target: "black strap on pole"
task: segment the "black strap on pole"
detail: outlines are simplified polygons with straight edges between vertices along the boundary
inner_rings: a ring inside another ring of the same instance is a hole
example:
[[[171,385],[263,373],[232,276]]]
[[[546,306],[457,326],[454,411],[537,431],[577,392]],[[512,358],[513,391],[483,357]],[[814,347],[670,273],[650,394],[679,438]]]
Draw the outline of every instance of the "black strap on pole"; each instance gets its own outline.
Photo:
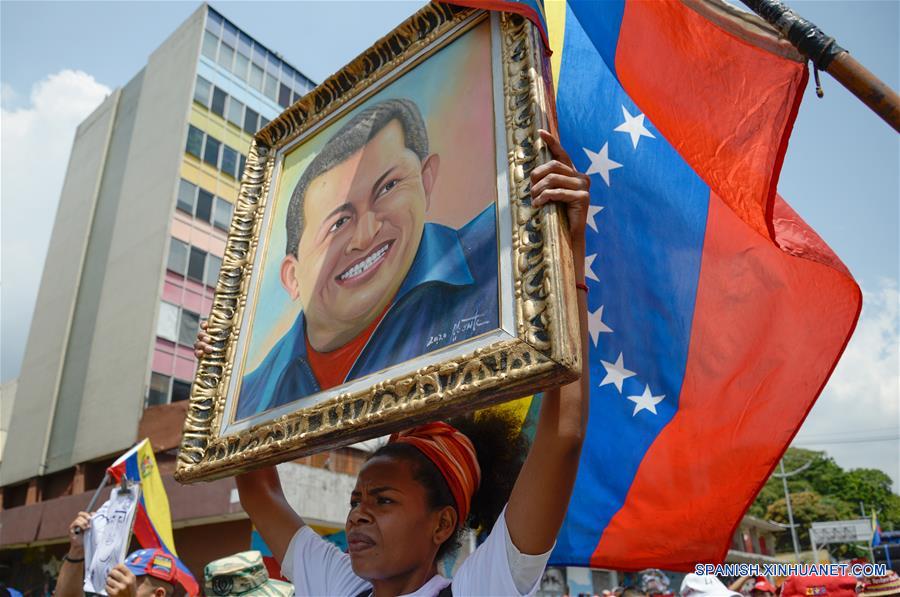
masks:
[[[819,68],[827,72],[897,131],[900,132],[900,96],[855,59],[831,37],[822,32],[817,26],[799,15],[779,0],[740,0],[747,6],[773,26],[806,57],[813,62],[816,77],[817,95],[822,96],[818,78]]]
[[[834,58],[846,50],[839,46],[834,38],[827,35],[813,23],[800,16],[779,0],[743,0],[741,1],[773,26],[805,56],[811,60],[816,67],[822,70],[827,70]]]

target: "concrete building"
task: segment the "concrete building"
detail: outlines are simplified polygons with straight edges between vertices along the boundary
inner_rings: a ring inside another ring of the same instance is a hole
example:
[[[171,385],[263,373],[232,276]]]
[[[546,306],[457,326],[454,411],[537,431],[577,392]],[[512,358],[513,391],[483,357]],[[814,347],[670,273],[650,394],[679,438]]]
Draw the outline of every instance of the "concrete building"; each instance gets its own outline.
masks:
[[[123,87],[115,90],[77,129],[50,243],[20,376],[15,384],[4,386],[0,476],[0,578],[22,589],[51,582],[66,547],[66,527],[101,482],[107,466],[140,438],[150,437],[169,492],[179,552],[196,574],[208,560],[249,548],[251,528],[239,506],[231,479],[187,488],[170,479],[195,366],[192,348],[199,322],[210,309],[240,177],[252,134],[314,86],[307,77],[204,3],[149,57],[145,67]],[[351,481],[362,459],[362,452],[347,449],[285,466],[291,481],[291,496],[304,517],[327,529],[342,526]],[[317,499],[300,501],[304,493]]]

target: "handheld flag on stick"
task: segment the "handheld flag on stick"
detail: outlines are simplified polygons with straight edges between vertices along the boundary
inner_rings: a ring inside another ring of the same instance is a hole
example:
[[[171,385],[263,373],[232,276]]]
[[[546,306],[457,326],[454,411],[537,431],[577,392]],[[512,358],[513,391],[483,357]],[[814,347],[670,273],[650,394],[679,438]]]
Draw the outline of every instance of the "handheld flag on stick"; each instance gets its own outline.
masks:
[[[873,507],[872,514],[872,526],[873,534],[871,544],[873,547],[881,544],[881,530],[879,522],[878,524],[877,514]]]
[[[107,474],[118,483],[124,477],[132,481],[141,483],[141,492],[134,521],[133,532],[139,544],[145,548],[158,548],[175,557],[176,565],[182,568],[180,578],[185,579],[186,584],[194,583],[194,588],[189,587],[188,594],[193,595],[199,594],[199,587],[190,572],[177,558],[175,547],[168,499],[150,442],[145,438],[115,461],[107,470]]]
[[[757,19],[713,0],[609,0],[545,4],[560,139],[578,168],[592,177],[586,264],[590,341],[591,406],[587,437],[570,506],[551,562],[635,570],[650,567],[689,571],[696,562],[722,562],[736,526],[811,409],[851,335],[861,307],[861,292],[839,258],[774,191],[807,76],[803,58]]]

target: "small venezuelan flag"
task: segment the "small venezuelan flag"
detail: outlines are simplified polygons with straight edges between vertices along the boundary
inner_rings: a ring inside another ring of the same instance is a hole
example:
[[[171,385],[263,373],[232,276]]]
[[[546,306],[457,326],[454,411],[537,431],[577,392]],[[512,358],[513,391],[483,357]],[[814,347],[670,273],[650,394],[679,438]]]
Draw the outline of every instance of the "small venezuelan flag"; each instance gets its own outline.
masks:
[[[177,558],[173,535],[172,522],[168,499],[150,442],[145,438],[115,461],[106,471],[117,484],[124,477],[133,482],[139,482],[141,486],[141,493],[135,518],[133,530],[134,535],[140,545],[145,548],[159,548]],[[200,593],[197,585],[189,594],[194,595]],[[188,569],[182,568],[189,578],[194,579]],[[180,568],[184,566],[180,560],[176,560]]]

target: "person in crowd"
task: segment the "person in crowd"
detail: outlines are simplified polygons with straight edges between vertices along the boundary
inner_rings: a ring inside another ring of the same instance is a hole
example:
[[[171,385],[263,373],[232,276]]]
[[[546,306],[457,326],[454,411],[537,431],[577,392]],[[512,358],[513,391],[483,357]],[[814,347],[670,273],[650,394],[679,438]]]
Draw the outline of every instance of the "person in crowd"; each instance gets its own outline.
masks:
[[[860,591],[860,597],[893,597],[900,596],[900,576],[892,570],[888,569],[887,574],[867,577],[863,579],[862,587]]]
[[[812,595],[822,597],[856,597],[857,593],[856,589],[857,579],[849,575],[834,575],[830,576],[790,576],[786,578],[780,587],[780,597],[807,597]]]
[[[178,597],[185,594],[187,589],[180,579],[181,572],[176,558],[160,549],[141,549],[130,554],[123,563],[117,565],[111,570],[107,578],[105,590],[110,597]],[[80,512],[69,526],[69,549],[63,560],[57,581],[55,593],[56,597],[79,597],[83,595],[85,553],[83,540],[85,531],[90,528],[91,516],[88,512]]]
[[[761,575],[756,577],[746,575],[738,578],[728,585],[729,590],[751,597],[774,597],[777,588],[769,582],[765,577]]]
[[[225,596],[238,595],[250,597],[291,597],[295,594],[292,585],[288,583],[270,578],[259,551],[253,550],[239,553],[210,562],[204,569],[204,593],[208,596]]]
[[[629,585],[629,586],[624,587],[621,593],[621,597],[648,597],[645,592],[638,587]]]
[[[758,576],[755,581],[750,592],[750,597],[775,597],[776,587],[769,582],[764,576]]]
[[[377,596],[528,595],[535,594],[571,497],[588,416],[588,372],[585,364],[579,381],[545,391],[533,441],[523,460],[527,445],[510,420],[496,413],[427,424],[392,436],[387,444],[374,452],[361,469],[350,498],[350,510],[345,525],[349,549],[346,554],[316,535],[288,504],[274,467],[245,473],[236,478],[241,504],[278,560],[286,577],[293,581],[297,595]],[[573,249],[583,355],[587,355],[585,261],[585,232],[590,180],[577,170],[555,136],[544,130],[539,133],[554,159],[534,169],[531,178],[533,206],[540,207],[554,201],[565,207],[568,224],[568,239]],[[437,562],[457,547],[459,537],[466,527],[480,530],[488,536],[460,566],[452,581],[437,574]],[[201,331],[195,348],[199,357],[209,352],[208,338]]]
[[[746,596],[749,595],[754,584],[752,575],[743,575],[728,584],[728,589]]]
[[[672,589],[670,588],[671,582],[669,578],[662,570],[654,568],[650,568],[644,570],[639,573],[639,585],[642,592],[649,597],[669,597],[673,595]]]

